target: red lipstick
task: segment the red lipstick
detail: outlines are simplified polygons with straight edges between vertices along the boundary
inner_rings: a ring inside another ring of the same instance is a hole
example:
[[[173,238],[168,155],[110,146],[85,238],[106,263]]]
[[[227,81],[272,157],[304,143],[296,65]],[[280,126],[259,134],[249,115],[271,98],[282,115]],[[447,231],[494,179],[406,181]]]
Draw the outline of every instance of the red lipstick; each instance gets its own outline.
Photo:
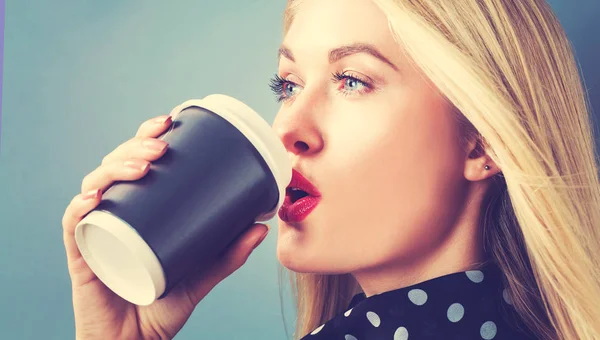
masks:
[[[292,172],[292,179],[286,190],[286,197],[278,213],[281,220],[285,222],[299,222],[306,218],[318,204],[321,199],[321,194],[301,173],[293,169]]]

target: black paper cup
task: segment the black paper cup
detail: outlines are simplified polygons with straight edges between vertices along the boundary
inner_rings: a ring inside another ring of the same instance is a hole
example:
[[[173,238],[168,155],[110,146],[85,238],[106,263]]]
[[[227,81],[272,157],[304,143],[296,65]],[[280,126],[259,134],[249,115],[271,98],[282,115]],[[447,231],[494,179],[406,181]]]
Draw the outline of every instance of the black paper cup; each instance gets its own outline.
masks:
[[[104,194],[98,207],[86,215],[75,228],[75,239],[85,261],[100,280],[115,293],[130,302],[139,305],[147,305],[163,297],[189,273],[207,267],[223,254],[231,243],[255,222],[264,222],[274,217],[285,199],[285,191],[291,179],[292,168],[284,146],[266,121],[242,102],[224,95],[212,95],[200,100],[190,100],[172,110],[173,122],[169,130],[159,137],[170,144],[166,153],[151,164],[149,172],[140,180],[115,182]]]

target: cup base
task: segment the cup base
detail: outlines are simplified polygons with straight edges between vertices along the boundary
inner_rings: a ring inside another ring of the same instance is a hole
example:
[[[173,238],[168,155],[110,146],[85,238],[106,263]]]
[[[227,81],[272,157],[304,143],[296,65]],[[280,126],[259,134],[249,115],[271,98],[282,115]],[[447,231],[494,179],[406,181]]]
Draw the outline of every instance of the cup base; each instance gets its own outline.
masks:
[[[150,305],[165,291],[166,281],[162,266],[155,254],[134,228],[117,216],[107,211],[101,210],[94,210],[82,219],[75,228],[75,239],[78,247],[85,261],[100,280],[110,289],[125,300],[140,306]]]

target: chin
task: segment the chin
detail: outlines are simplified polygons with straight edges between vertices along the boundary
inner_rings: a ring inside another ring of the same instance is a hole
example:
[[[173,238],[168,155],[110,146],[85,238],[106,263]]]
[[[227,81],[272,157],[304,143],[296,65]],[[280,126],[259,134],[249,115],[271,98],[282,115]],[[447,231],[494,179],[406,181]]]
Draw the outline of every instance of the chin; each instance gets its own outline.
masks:
[[[300,249],[303,247],[293,246],[284,242],[278,242],[277,245],[276,252],[278,260],[285,268],[296,273],[320,273],[319,266],[315,266],[316,263],[314,259],[310,259],[310,256],[305,256],[306,249]]]
[[[277,244],[276,252],[278,260],[281,264],[283,266],[289,270],[299,273],[306,273],[311,272],[311,267],[306,265],[308,261],[303,260],[303,258],[298,250],[294,251],[289,245],[283,245],[280,241]]]
[[[289,225],[278,219],[278,230],[276,250],[277,260],[287,269],[296,273],[331,274],[339,274],[345,272],[344,265],[347,265],[345,256],[338,257],[330,253],[331,249],[315,244],[315,240],[311,240],[311,235],[306,222],[301,225]]]
[[[283,244],[282,242],[278,242],[276,252],[278,260],[282,266],[295,273],[306,273],[326,275],[339,274],[344,274],[348,272],[342,268],[336,268],[337,266],[331,263],[327,263],[325,258],[321,255],[313,256],[314,252],[304,248],[291,246],[288,244]]]

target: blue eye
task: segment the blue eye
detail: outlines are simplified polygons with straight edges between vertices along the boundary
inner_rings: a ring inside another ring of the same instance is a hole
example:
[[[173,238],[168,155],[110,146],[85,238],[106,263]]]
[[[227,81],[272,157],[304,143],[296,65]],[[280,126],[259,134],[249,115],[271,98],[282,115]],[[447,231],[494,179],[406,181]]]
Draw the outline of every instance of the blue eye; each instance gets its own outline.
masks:
[[[353,94],[365,94],[370,92],[373,88],[370,82],[360,79],[358,75],[353,75],[337,73],[333,73],[332,82],[336,83],[341,82],[338,90],[344,94],[348,95]]]
[[[285,97],[289,97],[293,96],[295,92],[297,92],[298,87],[296,84],[289,82],[287,82],[283,84],[283,94]]]
[[[271,79],[270,87],[273,92],[276,96],[278,102],[284,101],[296,95],[302,87],[292,82],[282,78],[276,75]]]
[[[359,80],[354,78],[349,77],[345,79],[344,88],[344,90],[351,91],[357,90],[361,88],[362,87],[366,87],[366,86],[363,82]]]

